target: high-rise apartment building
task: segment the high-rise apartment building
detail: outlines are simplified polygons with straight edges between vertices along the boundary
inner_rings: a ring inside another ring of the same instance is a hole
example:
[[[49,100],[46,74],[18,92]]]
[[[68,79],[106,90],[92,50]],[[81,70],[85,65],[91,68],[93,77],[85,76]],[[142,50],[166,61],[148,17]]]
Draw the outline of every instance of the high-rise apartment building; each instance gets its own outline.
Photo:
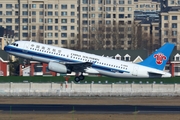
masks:
[[[161,9],[161,5],[160,0],[134,0],[135,11],[160,11]]]
[[[172,42],[176,44],[176,49],[180,50],[180,24],[179,20],[180,22],[180,7],[168,7],[162,11],[160,15],[161,15],[161,23],[160,21],[161,25],[160,24],[161,28],[161,44],[164,44],[166,42]]]
[[[140,45],[144,47],[142,48],[149,50],[149,54],[150,53],[161,46],[160,37],[160,33],[159,35],[160,30],[159,23],[160,19],[159,18],[159,11],[146,11],[142,12],[142,11],[138,13],[136,11],[135,14],[136,12],[135,17],[135,21],[140,24],[141,28],[141,33],[142,35],[140,37],[139,42],[142,42],[140,43],[144,45]]]
[[[16,30],[15,31],[15,40],[33,40],[39,42],[48,44],[52,44],[63,47],[68,47],[69,44],[75,44],[75,39],[78,32],[77,31],[77,1],[71,0],[11,0],[5,1],[1,0],[0,5],[0,25],[8,29]]]
[[[180,6],[180,0],[167,0],[167,6],[171,7],[174,6]],[[164,0],[164,1],[165,1],[166,0]]]
[[[112,40],[113,40],[112,32],[113,28],[122,23],[122,28],[125,23],[132,23],[134,18],[134,0],[80,0],[79,3],[79,39],[82,44],[81,43],[81,48],[85,49],[92,46],[88,44],[92,42],[93,41],[97,41],[101,40],[101,44],[104,43],[104,47],[103,45],[102,48],[111,49],[113,49],[113,44]],[[124,47],[124,49],[128,49],[129,45],[127,40],[126,42],[124,38],[121,48],[122,47]],[[99,37],[98,33],[100,35],[103,31],[105,37]]]
[[[143,11],[149,12],[160,11],[163,7],[161,6],[174,6],[178,5],[180,0],[10,0],[6,1],[0,0],[0,24],[1,26],[15,31],[15,40],[32,40],[46,44],[50,44],[62,47],[72,47],[76,45],[79,49],[131,49],[133,41],[133,35],[137,29],[133,28],[137,25],[137,22],[134,22],[135,16],[134,11]],[[163,44],[164,38],[158,39],[158,34],[157,32],[158,24],[157,20],[155,23],[151,23],[151,30],[156,30],[149,32],[155,35],[152,42],[156,44],[158,40],[162,42],[157,44]],[[179,14],[176,10],[176,13],[168,12],[168,15],[171,17],[170,13],[175,14]],[[167,14],[167,12],[163,12],[161,15]],[[161,25],[165,23],[162,20]],[[146,21],[144,25],[141,26],[146,26]],[[161,37],[163,32],[160,33]]]
[[[131,23],[134,17],[133,12],[134,14],[134,0],[50,0],[13,0],[3,1],[1,0],[0,7],[0,16],[1,16],[0,20],[1,26],[10,29],[15,30],[15,40],[32,40],[43,43],[57,45],[57,46],[66,47],[73,46],[78,40],[78,47],[86,49],[89,47],[90,40],[94,36],[90,34],[92,29],[95,29],[92,25],[96,25],[103,24],[105,29],[108,26],[119,24],[119,22],[124,23]],[[113,44],[110,39],[106,39],[107,37],[104,37],[105,38],[101,40],[106,43],[103,48],[113,49]],[[125,49],[128,49],[128,42],[124,40],[122,43]],[[105,33],[104,36],[108,36],[110,35]]]

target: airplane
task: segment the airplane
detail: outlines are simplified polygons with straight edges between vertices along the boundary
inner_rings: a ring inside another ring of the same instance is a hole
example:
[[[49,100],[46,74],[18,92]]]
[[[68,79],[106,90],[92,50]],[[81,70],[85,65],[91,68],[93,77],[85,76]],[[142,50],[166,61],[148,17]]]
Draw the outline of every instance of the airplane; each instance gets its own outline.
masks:
[[[29,41],[17,41],[13,43],[4,47],[4,50],[10,54],[27,59],[47,63],[48,65],[48,69],[55,72],[60,73],[66,74],[67,73],[75,72],[76,74],[75,79],[74,77],[75,82],[79,82],[85,78],[83,74],[84,73],[103,75],[105,76],[121,78],[154,78],[171,77],[171,74],[167,72],[163,71],[164,68],[174,48],[175,44],[171,43],[167,43],[165,44],[144,60],[142,62],[136,63],[129,62],[105,57],[79,51],[63,48],[45,44]]]

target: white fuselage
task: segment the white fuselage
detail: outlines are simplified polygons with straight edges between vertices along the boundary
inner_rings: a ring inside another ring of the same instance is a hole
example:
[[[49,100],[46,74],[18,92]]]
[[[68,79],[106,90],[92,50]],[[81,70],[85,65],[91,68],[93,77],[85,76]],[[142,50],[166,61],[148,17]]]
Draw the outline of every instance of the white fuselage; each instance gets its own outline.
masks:
[[[24,41],[20,41],[16,42],[18,46],[11,45],[5,46],[5,50],[11,54],[28,59],[42,62],[49,63],[50,61],[63,62],[89,62],[93,63],[91,68],[88,69],[87,72],[88,73],[102,74],[102,75],[114,77],[133,78],[146,78],[153,77],[155,76],[149,74],[149,71],[155,73],[159,73],[162,75],[159,77],[170,77],[171,75],[172,74],[163,71],[133,63],[114,59],[100,56],[83,52],[67,49],[48,45],[34,42]]]

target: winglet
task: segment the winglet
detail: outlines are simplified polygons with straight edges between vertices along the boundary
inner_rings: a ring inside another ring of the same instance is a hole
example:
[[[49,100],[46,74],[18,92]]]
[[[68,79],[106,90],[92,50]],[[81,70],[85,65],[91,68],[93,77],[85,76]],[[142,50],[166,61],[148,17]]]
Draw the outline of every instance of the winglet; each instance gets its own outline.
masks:
[[[159,70],[163,70],[172,52],[174,48],[175,44],[171,43],[167,43],[165,44],[160,48],[157,50],[147,58],[143,61],[139,63],[138,64],[149,67],[154,68]]]

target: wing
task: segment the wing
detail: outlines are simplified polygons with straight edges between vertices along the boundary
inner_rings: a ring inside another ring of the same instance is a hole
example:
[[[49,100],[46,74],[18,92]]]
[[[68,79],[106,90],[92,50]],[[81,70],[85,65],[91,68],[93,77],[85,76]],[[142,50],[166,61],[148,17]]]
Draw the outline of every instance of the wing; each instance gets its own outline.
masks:
[[[86,69],[92,66],[93,63],[89,62],[60,62],[60,64],[62,64],[66,66],[66,67],[72,71],[77,72],[85,72],[85,68]]]

